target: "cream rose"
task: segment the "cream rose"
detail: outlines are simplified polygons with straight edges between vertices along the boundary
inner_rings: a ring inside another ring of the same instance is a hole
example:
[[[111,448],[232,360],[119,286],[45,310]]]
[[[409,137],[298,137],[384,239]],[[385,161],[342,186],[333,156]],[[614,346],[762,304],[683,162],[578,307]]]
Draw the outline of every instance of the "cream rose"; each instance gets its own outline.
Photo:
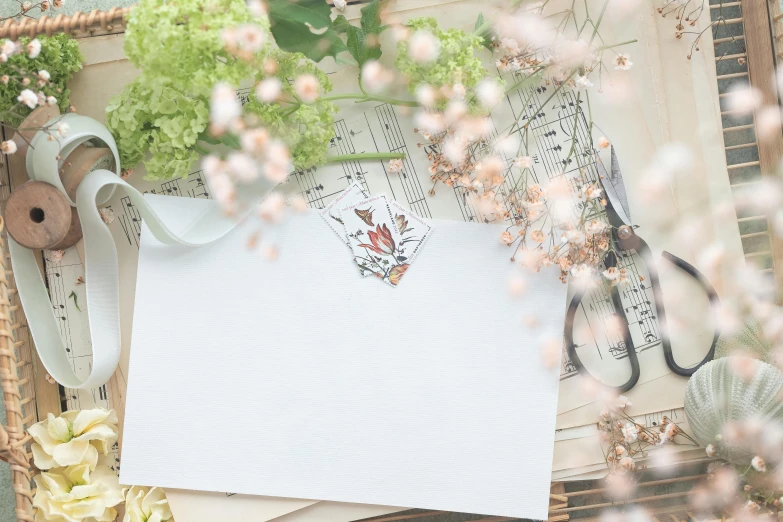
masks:
[[[98,458],[98,452],[107,455],[112,446],[117,440],[118,434],[116,413],[112,410],[94,409],[90,410],[64,412],[59,418],[49,414],[47,419],[29,427],[28,432],[35,441],[31,446],[35,465],[43,471],[59,466],[74,466],[80,464],[88,464],[90,469],[95,469]]]
[[[105,466],[98,466],[91,472],[88,463],[43,472],[34,477],[37,488],[32,504],[36,509],[35,522],[79,522],[90,517],[98,522],[109,522],[115,520],[117,512],[113,507],[124,501],[117,477],[112,470]]]
[[[122,491],[125,497],[125,514],[122,522],[160,522],[172,520],[172,514],[167,501],[164,491],[160,488],[147,488],[138,486],[134,486]]]

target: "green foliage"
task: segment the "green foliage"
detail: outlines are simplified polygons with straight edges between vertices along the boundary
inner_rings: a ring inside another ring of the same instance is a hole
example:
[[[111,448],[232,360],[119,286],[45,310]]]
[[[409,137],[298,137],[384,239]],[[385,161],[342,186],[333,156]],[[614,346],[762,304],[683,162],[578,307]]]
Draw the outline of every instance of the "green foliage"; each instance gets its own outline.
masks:
[[[345,51],[346,47],[334,27],[330,17],[331,9],[325,0],[267,0],[272,33],[278,46],[285,51],[302,53],[307,57],[317,62],[328,56],[336,57],[338,53]]]
[[[439,56],[434,62],[422,64],[413,61],[408,54],[408,43],[402,40],[398,45],[397,50],[398,54],[395,64],[399,71],[407,75],[410,79],[409,89],[413,92],[420,84],[428,84],[436,88],[446,85],[452,85],[460,83],[468,89],[473,87],[488,74],[477,54],[483,48],[483,38],[473,33],[467,33],[458,29],[443,30],[439,28],[435,18],[423,17],[410,20],[406,25],[413,32],[420,30],[428,31],[437,38],[440,44]]]
[[[124,168],[132,168],[145,158],[148,150],[151,154],[145,163],[148,179],[161,179],[186,176],[191,166],[199,157],[193,149],[199,134],[206,129],[209,121],[208,101],[205,96],[194,98],[173,87],[165,78],[150,78],[142,81],[137,80],[126,86],[122,94],[112,99],[107,108],[108,116],[108,125],[115,137],[121,154],[121,163]]]
[[[482,38],[482,45],[489,50],[493,52],[492,41],[492,33],[489,27],[486,23],[484,18],[483,13],[480,12],[474,27],[474,33]]]
[[[294,165],[298,169],[304,169],[323,164],[326,160],[326,156],[330,140],[335,137],[334,126],[334,116],[337,112],[337,107],[329,101],[316,100],[313,104],[304,104],[297,106],[293,112],[284,104],[259,102],[254,96],[245,106],[245,111],[258,117],[262,125],[268,128],[271,134],[285,142],[290,148]],[[294,88],[284,79],[296,77],[303,74],[313,74],[318,80],[324,93],[331,91],[332,86],[327,76],[301,53],[288,53],[276,50],[272,52],[272,56],[278,63],[278,69],[275,76],[282,79],[283,91],[288,98],[294,98]]]
[[[383,1],[374,0],[361,9],[361,27],[352,26],[343,15],[339,15],[334,22],[334,27],[336,31],[347,35],[347,49],[360,67],[367,61],[379,59],[382,54],[379,35],[386,28],[381,23],[380,15]]]
[[[254,72],[250,64],[231,56],[225,49],[221,36],[221,30],[251,23],[268,30],[267,20],[251,18],[244,0],[179,0],[173,3],[162,0],[141,0],[131,13],[125,37],[125,54],[141,71],[141,75],[127,86],[121,94],[113,99],[107,108],[108,125],[118,143],[122,168],[133,168],[150,153],[150,157],[145,160],[147,179],[162,179],[186,176],[197,156],[194,148],[199,135],[203,134],[209,124],[209,99],[214,85],[222,81],[235,86],[243,80],[253,77]]]
[[[75,40],[64,34],[60,34],[49,37],[43,36],[37,37],[41,44],[41,53],[34,59],[29,59],[26,53],[18,53],[11,56],[7,63],[0,64],[0,75],[8,75],[11,79],[8,84],[0,84],[0,113],[4,122],[17,127],[32,110],[25,106],[17,106],[14,110],[14,114],[9,114],[8,110],[17,104],[17,97],[23,88],[30,88],[36,92],[40,90],[45,94],[57,98],[61,112],[66,112],[70,104],[70,91],[66,86],[74,73],[82,68],[83,57]],[[25,71],[34,78],[39,70],[47,70],[50,74],[50,81],[42,88],[38,88],[34,84],[29,87],[23,87],[18,79],[20,70]],[[20,38],[20,42],[24,47],[29,42],[30,38]]]

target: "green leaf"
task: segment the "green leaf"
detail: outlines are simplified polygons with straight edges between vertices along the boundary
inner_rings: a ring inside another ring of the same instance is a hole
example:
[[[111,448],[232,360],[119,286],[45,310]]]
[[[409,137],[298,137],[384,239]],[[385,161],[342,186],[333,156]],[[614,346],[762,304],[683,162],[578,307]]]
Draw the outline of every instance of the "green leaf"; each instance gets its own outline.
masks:
[[[382,26],[380,17],[382,4],[382,0],[374,0],[361,9],[361,27],[352,26],[343,15],[339,15],[332,24],[336,32],[347,35],[346,41],[347,49],[360,67],[369,60],[378,60],[382,53],[380,43],[379,34],[388,27]]]
[[[489,24],[485,24],[483,13],[479,13],[478,18],[474,26],[474,31],[478,36],[482,38],[482,45],[488,49],[492,51],[492,33]]]
[[[381,0],[374,0],[361,9],[361,27],[365,34],[380,34],[381,30],[381,21],[380,17],[382,4]]]
[[[337,54],[347,49],[334,27],[330,18],[331,8],[324,0],[268,0],[267,5],[272,33],[278,46],[285,51],[302,53],[307,57],[317,62],[328,56],[336,57]],[[317,34],[313,31],[320,33],[322,29],[326,30],[321,34]]]
[[[72,291],[69,296],[69,298],[73,298],[75,306],[76,306],[77,310],[82,311],[78,304],[78,298],[76,293],[74,292],[76,291]]]
[[[345,17],[344,15],[338,15],[333,22],[332,25],[335,31],[339,33],[347,33],[348,29],[351,25]]]

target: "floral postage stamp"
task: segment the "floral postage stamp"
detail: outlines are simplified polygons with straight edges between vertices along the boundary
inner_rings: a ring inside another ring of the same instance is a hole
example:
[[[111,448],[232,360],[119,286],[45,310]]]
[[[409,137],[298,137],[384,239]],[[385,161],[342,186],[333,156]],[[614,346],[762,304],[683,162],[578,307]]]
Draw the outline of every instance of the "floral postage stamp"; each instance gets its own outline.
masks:
[[[415,259],[423,244],[432,231],[432,227],[426,223],[417,215],[402,206],[397,201],[391,201],[390,206],[395,222],[396,227],[400,235],[401,240],[398,246],[399,253],[398,258],[404,258],[403,261],[409,264]]]
[[[386,196],[377,196],[342,209],[341,216],[355,260],[363,275],[373,274],[395,287],[408,268],[407,258],[401,250],[403,241],[387,200]]]
[[[369,195],[358,183],[354,183],[345,190],[327,205],[324,209],[319,212],[321,216],[335,233],[347,244],[349,244],[348,238],[346,234],[346,229],[343,225],[340,210],[348,206],[354,205],[367,199]]]

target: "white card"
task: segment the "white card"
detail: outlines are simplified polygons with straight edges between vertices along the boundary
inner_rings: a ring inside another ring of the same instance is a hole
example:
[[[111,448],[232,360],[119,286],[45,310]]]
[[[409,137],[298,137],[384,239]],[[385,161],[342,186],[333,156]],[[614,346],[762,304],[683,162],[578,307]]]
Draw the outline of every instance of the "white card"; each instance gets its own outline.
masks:
[[[496,240],[504,227],[433,220],[436,231],[427,241],[426,249],[395,291],[357,277],[355,265],[346,261],[344,246],[324,231],[319,214],[309,210],[278,226],[284,245],[276,262],[265,262],[245,246],[254,225],[246,223],[216,243],[196,248],[163,245],[143,229],[139,259],[120,482],[163,487],[432,509],[543,520],[547,517],[558,385],[558,373],[546,370],[538,361],[542,338],[562,336],[567,292],[552,270],[530,277],[526,294],[515,301],[506,287],[512,268],[506,248]],[[174,231],[187,228],[211,201],[146,196]],[[534,311],[540,322],[533,330],[519,318]]]

